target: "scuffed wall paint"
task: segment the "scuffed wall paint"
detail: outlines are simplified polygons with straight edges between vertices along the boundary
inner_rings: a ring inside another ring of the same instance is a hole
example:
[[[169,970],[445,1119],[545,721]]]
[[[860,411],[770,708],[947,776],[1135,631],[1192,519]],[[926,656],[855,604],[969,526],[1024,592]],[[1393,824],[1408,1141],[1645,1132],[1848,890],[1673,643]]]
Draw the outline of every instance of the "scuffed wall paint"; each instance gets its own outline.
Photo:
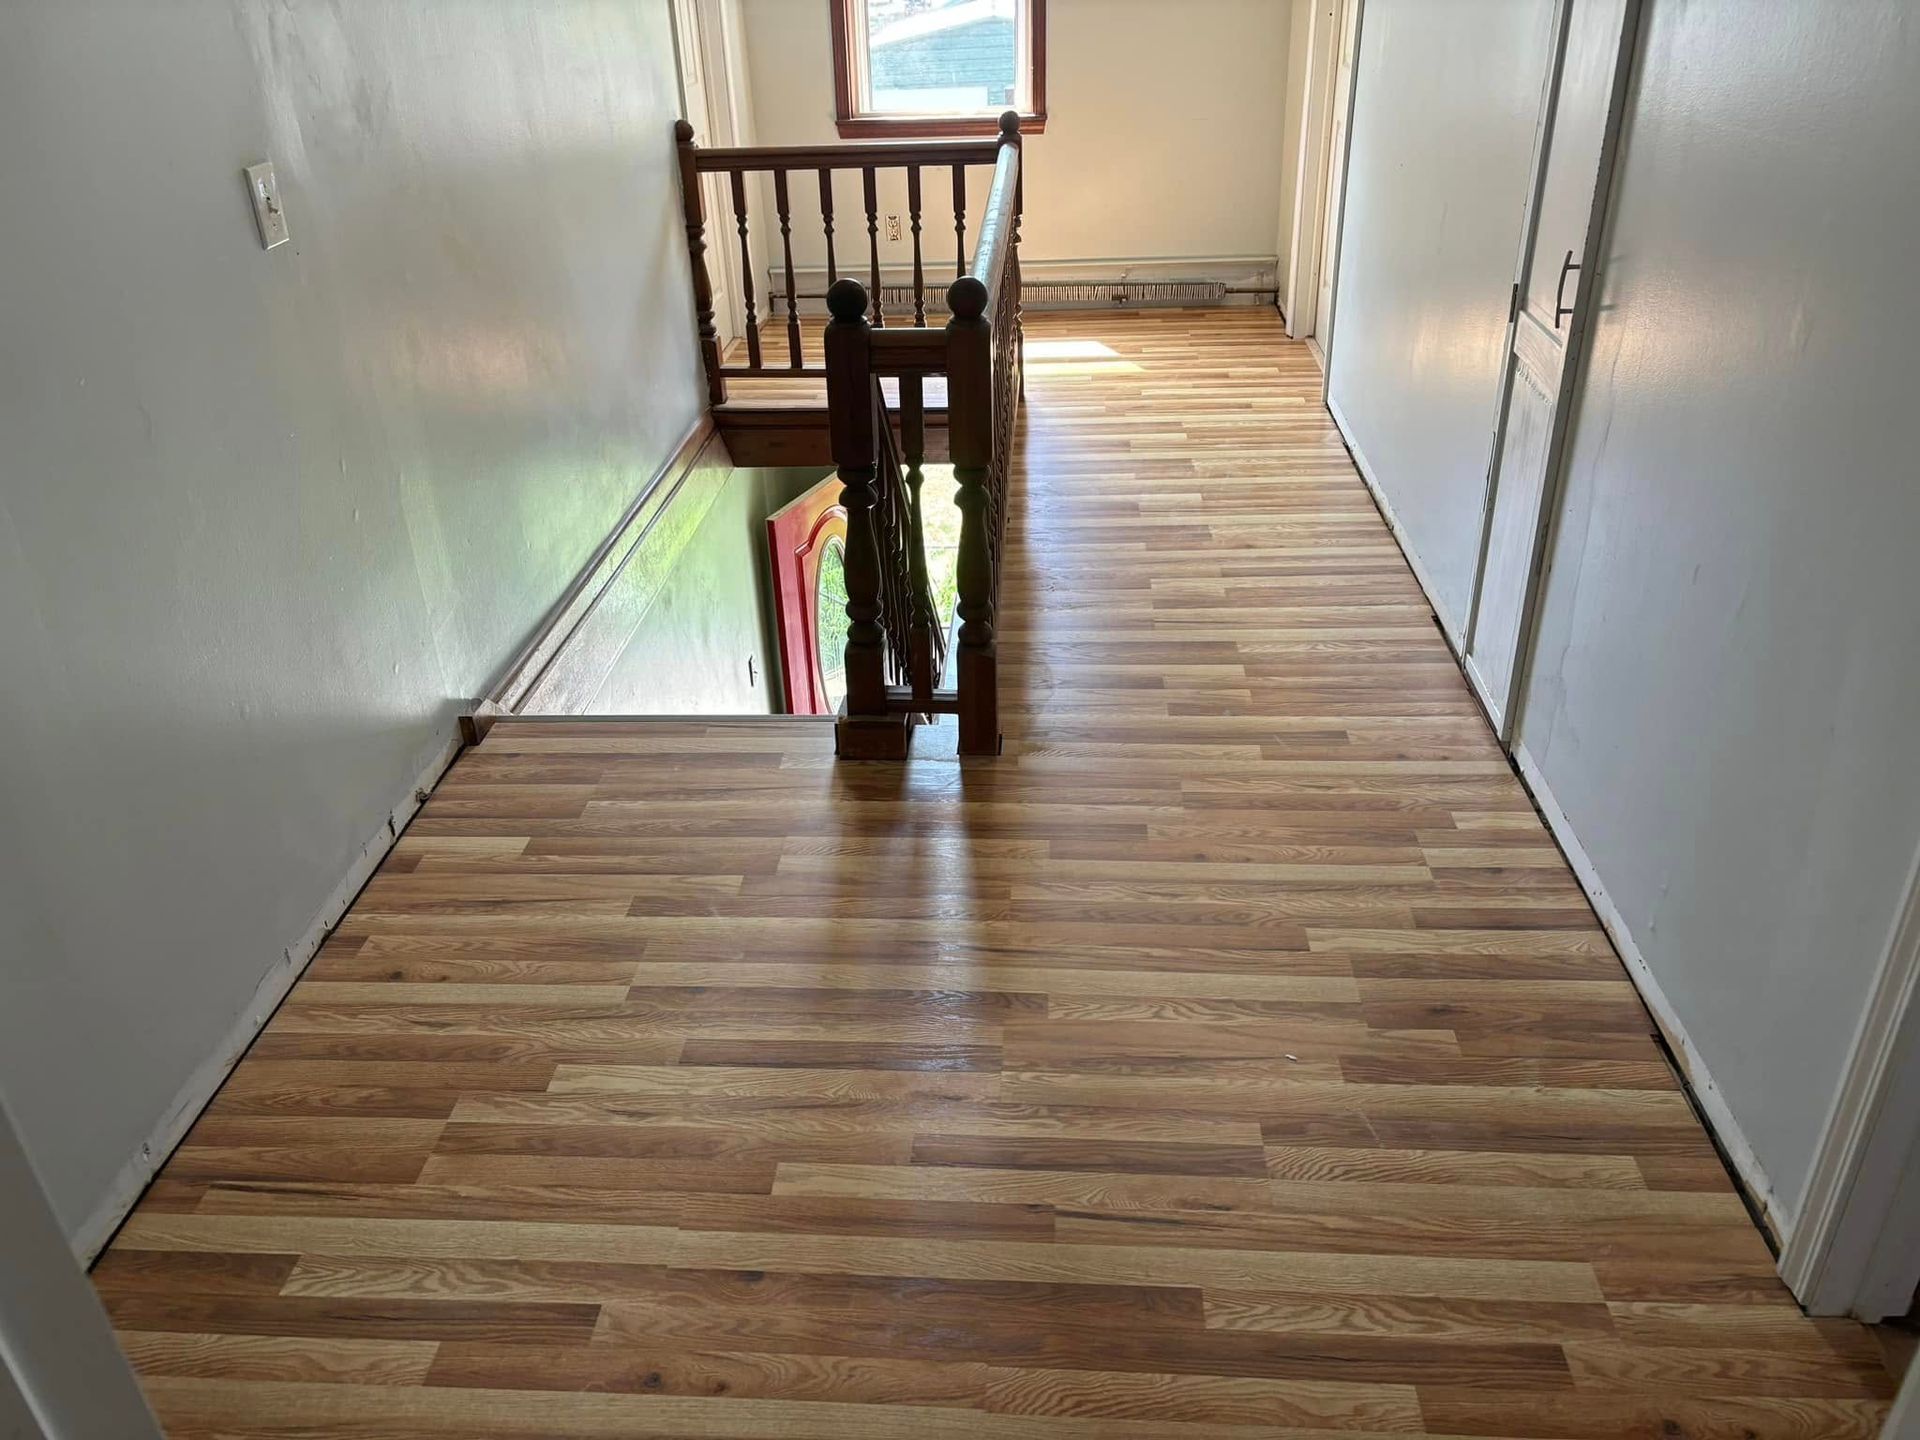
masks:
[[[141,1176],[143,1146],[420,773],[451,737],[454,716],[521,644],[685,430],[700,403],[668,125],[678,110],[666,0],[415,0],[405,5],[71,3],[21,0],[0,10],[0,209],[0,616],[0,798],[13,862],[1,868],[0,1083],[70,1235],[96,1224]],[[271,253],[259,249],[239,170],[262,158],[275,162],[294,239]]]

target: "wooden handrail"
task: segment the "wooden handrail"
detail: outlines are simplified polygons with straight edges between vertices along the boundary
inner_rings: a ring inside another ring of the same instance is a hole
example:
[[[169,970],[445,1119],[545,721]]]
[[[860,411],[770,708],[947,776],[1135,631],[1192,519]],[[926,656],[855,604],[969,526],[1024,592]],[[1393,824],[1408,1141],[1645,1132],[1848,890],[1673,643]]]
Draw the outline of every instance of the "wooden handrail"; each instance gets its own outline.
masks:
[[[1016,114],[1010,111],[1002,121],[1003,131],[992,184],[981,222],[974,260],[968,274],[985,287],[989,307],[998,294],[1013,247],[1013,232],[1018,220],[1021,150]],[[1010,128],[1007,123],[1009,118],[1015,122]]]
[[[696,164],[701,173],[790,169],[816,169],[849,170],[867,167],[890,168],[912,165],[990,165],[996,162],[1001,142],[997,139],[918,141],[913,140],[806,146],[762,146],[698,148]]]

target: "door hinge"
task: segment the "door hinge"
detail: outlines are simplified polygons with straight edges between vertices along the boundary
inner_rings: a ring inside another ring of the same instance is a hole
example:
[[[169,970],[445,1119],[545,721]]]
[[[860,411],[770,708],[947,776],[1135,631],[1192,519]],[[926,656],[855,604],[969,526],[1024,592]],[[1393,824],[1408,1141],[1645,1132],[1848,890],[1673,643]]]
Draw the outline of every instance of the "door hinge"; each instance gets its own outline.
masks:
[[[1510,289],[1509,324],[1514,323],[1517,319],[1520,301],[1520,285],[1514,281]]]

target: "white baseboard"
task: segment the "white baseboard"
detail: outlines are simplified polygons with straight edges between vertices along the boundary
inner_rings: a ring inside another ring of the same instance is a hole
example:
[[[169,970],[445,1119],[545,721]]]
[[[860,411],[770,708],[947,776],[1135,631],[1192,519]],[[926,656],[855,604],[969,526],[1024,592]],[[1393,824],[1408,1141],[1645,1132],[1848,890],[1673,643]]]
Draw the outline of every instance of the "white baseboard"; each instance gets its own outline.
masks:
[[[93,1261],[196,1120],[366,884],[463,746],[457,734],[448,738],[383,821],[364,842],[355,861],[300,938],[281,953],[216,1048],[192,1073],[135,1154],[117,1173],[104,1196],[72,1237],[72,1248],[83,1266]]]
[[[1388,525],[1395,540],[1440,623],[1443,635],[1456,658],[1460,657],[1464,633],[1438,595],[1437,589],[1387,495],[1354,437],[1352,427],[1329,394],[1325,404],[1334,419],[1356,468]]]
[[[1522,741],[1511,752],[1527,786],[1639,992],[1677,1058],[1696,1102],[1777,1240],[1791,1227],[1782,1203],[1676,1011],[1667,997],[1537,764]]]

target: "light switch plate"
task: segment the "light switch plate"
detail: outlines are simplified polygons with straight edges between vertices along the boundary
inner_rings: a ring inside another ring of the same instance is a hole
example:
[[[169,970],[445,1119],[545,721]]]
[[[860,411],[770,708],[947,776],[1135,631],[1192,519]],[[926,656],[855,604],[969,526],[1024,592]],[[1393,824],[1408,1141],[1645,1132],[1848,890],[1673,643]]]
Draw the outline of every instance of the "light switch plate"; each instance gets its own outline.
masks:
[[[284,211],[281,204],[274,168],[270,161],[246,167],[244,172],[263,248],[271,249],[289,240],[290,236]]]

